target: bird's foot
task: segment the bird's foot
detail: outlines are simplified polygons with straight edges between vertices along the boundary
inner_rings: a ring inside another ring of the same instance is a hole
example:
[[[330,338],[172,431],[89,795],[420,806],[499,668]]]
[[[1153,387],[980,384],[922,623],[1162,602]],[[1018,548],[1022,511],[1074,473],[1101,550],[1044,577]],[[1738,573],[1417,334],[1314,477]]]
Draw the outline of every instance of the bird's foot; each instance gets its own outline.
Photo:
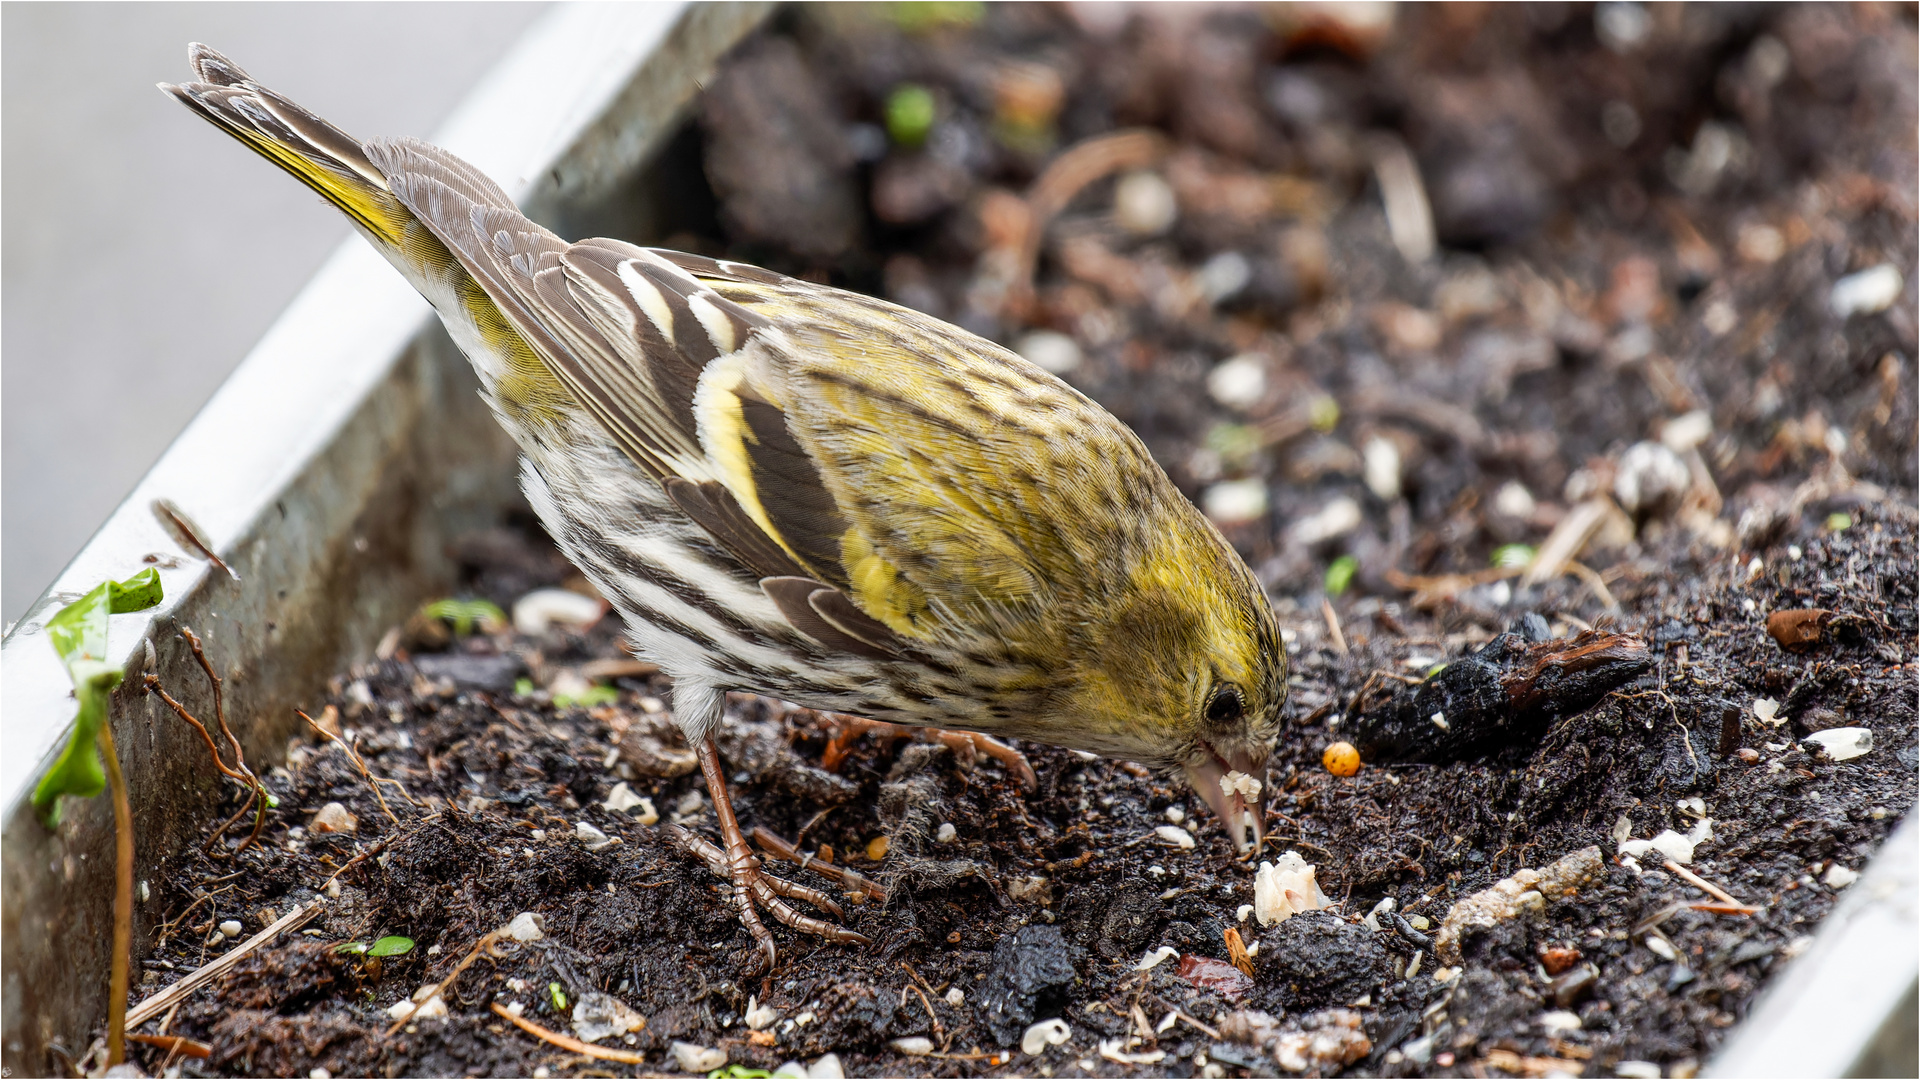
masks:
[[[786,900],[801,900],[841,920],[846,916],[838,904],[821,891],[765,873],[758,860],[742,846],[733,853],[681,826],[668,826],[677,846],[701,859],[715,875],[729,880],[733,888],[732,900],[737,916],[755,941],[765,971],[771,972],[777,959],[777,944],[758,913],[762,907],[783,925],[836,942],[852,944],[870,944],[870,938],[798,910]]]
[[[1031,791],[1037,788],[1037,776],[1024,754],[1009,745],[982,733],[932,728],[911,727],[840,714],[828,713],[837,727],[822,755],[822,766],[830,771],[837,771],[853,743],[864,734],[871,733],[883,738],[910,736],[941,743],[954,751],[964,764],[971,765],[977,755],[984,755],[998,761],[1018,778],[1025,790]]]
[[[764,827],[756,826],[751,833],[752,839],[766,852],[776,858],[788,861],[832,879],[850,893],[862,895],[885,904],[888,898],[886,890],[852,869],[826,861],[816,854],[807,854],[800,851],[793,845]]]

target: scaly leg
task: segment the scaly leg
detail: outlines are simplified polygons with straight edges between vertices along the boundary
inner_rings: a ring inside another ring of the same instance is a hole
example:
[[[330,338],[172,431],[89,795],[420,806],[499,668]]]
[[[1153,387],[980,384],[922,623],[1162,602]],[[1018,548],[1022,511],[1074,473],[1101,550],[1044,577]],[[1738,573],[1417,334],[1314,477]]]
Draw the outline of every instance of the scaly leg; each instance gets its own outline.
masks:
[[[710,736],[699,743],[697,753],[708,790],[713,799],[723,846],[717,846],[688,830],[675,828],[673,834],[680,847],[701,858],[716,875],[728,878],[733,887],[732,901],[738,918],[757,944],[767,973],[772,971],[778,955],[775,940],[760,918],[756,906],[763,906],[785,925],[835,941],[859,944],[871,943],[865,936],[798,912],[779,898],[786,897],[805,901],[840,918],[845,917],[837,904],[819,891],[773,877],[762,870],[758,859],[752,854],[732,808],[714,740]]]
[[[911,736],[939,742],[955,751],[964,763],[970,764],[976,752],[994,758],[1018,778],[1026,791],[1037,789],[1037,776],[1023,753],[1006,744],[982,733],[930,728],[916,728],[841,714],[828,713],[838,727],[822,755],[822,767],[836,772],[852,743],[862,735],[870,732],[884,738]]]

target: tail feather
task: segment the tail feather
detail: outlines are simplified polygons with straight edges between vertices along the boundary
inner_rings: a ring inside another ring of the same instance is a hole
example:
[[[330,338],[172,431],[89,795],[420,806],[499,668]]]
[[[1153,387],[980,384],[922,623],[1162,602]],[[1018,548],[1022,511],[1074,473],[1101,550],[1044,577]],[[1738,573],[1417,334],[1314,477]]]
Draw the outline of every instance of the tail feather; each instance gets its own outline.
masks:
[[[399,244],[411,214],[392,195],[384,173],[372,163],[362,143],[277,92],[253,82],[245,71],[216,51],[197,42],[189,47],[189,61],[201,81],[179,85],[159,83],[163,90],[306,184],[355,220],[372,235],[391,244]]]

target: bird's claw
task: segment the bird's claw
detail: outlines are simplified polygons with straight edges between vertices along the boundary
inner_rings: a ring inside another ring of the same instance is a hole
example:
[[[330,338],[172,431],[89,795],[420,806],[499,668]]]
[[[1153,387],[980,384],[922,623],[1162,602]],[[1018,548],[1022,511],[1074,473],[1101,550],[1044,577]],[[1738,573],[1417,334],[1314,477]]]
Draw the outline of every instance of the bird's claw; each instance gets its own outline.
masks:
[[[778,956],[774,938],[760,917],[758,909],[763,907],[785,926],[835,942],[851,944],[871,944],[868,937],[799,911],[782,898],[804,901],[840,919],[846,917],[837,902],[819,890],[779,878],[765,872],[756,858],[743,849],[734,858],[718,845],[681,826],[667,826],[677,846],[701,859],[715,875],[727,879],[733,886],[732,902],[738,917],[754,939],[765,971],[772,972]]]

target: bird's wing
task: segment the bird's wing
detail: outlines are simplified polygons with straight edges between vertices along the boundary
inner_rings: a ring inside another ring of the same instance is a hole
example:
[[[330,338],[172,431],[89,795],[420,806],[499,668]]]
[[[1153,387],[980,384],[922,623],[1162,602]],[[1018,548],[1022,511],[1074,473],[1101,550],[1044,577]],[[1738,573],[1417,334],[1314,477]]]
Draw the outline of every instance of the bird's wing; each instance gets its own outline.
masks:
[[[785,379],[794,427],[850,523],[845,561],[853,596],[873,615],[900,632],[964,642],[970,639],[1011,643],[1057,632],[1077,596],[1101,595],[1123,584],[1153,540],[1144,533],[1164,500],[1178,498],[1137,438],[1122,424],[1055,377],[989,341],[895,304],[793,281],[778,288],[755,287],[766,298],[754,303],[746,289],[719,289],[780,325],[792,351]]]
[[[366,148],[395,195],[461,263],[508,322],[637,464],[660,481],[667,495],[740,563],[763,579],[763,589],[794,627],[833,649],[868,657],[907,655],[910,645],[847,598],[840,550],[846,524],[811,461],[791,436],[784,413],[744,371],[758,339],[778,337],[765,318],[713,292],[686,268],[706,269],[730,281],[784,281],[765,271],[594,239],[571,245],[525,218],[498,187],[453,155],[414,140],[380,140]]]
[[[569,244],[529,221],[473,168],[426,144],[398,139],[370,144],[369,154],[398,197],[452,251],[511,323],[634,460],[661,482],[674,502],[762,580],[764,590],[795,628],[830,646],[859,655],[908,655],[919,641],[963,646],[1007,636],[1047,607],[1055,576],[1091,573],[1115,561],[1110,523],[1118,506],[1136,501],[1143,449],[1127,430],[1062,383],[1000,347],[903,308],[738,264],[598,239]]]

